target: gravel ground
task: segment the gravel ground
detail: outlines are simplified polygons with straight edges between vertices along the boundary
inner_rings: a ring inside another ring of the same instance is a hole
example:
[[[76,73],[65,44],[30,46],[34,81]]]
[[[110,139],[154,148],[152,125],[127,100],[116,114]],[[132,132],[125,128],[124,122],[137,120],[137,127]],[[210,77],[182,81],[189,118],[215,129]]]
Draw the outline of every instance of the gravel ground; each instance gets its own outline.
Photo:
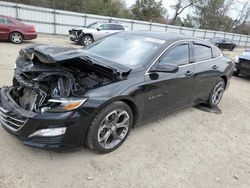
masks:
[[[117,151],[104,155],[97,155],[85,147],[69,152],[55,152],[32,148],[23,145],[0,127],[0,187],[22,187],[26,188],[33,187],[83,187],[189,187],[250,187],[250,118],[249,114],[250,108],[250,77],[241,77],[231,79],[231,84],[219,106],[223,113],[219,114],[208,113],[194,108],[189,108],[163,117],[133,130],[125,143]],[[65,46],[81,47],[71,43],[66,37],[40,35],[38,39],[31,42],[26,42],[21,45],[15,45],[7,43],[0,43],[0,86],[11,84],[13,74],[14,62],[20,48],[35,43],[54,43]],[[233,52],[224,51],[233,57],[243,49],[237,49]]]

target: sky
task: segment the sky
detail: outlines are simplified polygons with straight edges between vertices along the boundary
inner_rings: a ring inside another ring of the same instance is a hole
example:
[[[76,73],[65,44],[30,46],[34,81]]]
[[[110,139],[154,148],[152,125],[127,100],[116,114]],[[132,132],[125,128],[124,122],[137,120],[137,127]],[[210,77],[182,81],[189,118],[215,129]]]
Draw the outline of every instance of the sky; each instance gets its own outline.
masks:
[[[241,11],[241,7],[242,9],[244,3],[249,0],[235,0],[235,2],[234,4],[231,8],[229,12],[229,14],[234,20],[237,16],[240,9]],[[170,8],[172,7],[169,6],[176,4],[176,0],[162,0],[163,4],[163,6],[167,9],[169,18],[172,18],[174,14],[174,10]],[[129,7],[134,4],[136,0],[124,0],[126,3],[128,7]],[[187,9],[182,13],[181,17],[185,17],[185,15],[191,12],[191,9]]]

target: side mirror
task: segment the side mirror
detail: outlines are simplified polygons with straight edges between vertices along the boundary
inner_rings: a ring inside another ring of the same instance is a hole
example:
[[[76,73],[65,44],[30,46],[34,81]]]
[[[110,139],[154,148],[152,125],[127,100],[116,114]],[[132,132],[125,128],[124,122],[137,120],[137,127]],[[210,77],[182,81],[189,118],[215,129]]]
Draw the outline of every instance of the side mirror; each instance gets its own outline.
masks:
[[[96,28],[98,32],[99,31],[102,29],[99,27]]]
[[[171,64],[167,64],[168,63],[164,64],[158,64],[158,66],[154,68],[151,69],[150,72],[161,72],[170,73],[174,73],[178,72],[179,68],[177,65]]]

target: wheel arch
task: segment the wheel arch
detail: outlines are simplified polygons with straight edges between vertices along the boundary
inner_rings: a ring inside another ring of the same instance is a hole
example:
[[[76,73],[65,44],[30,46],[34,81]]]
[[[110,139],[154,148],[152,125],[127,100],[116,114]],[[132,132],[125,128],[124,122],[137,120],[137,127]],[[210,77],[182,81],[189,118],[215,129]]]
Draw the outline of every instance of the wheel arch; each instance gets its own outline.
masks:
[[[133,128],[138,121],[139,119],[140,114],[139,116],[139,109],[137,105],[133,100],[128,97],[122,96],[119,97],[116,97],[106,101],[99,105],[99,106],[95,112],[93,113],[93,117],[91,118],[94,118],[98,112],[102,110],[104,108],[112,103],[119,101],[117,102],[123,102],[129,106],[132,111],[133,115],[133,126],[132,126]]]
[[[128,99],[121,99],[117,101],[121,101],[125,103],[131,108],[133,115],[133,127],[134,127],[138,119],[138,115],[139,115],[138,109],[135,103],[132,101]]]
[[[17,30],[14,30],[10,32],[8,36],[9,40],[11,35],[11,34],[15,32],[20,33],[22,36],[24,40],[24,35],[21,31]]]
[[[94,42],[94,38],[92,33],[83,33],[81,40],[82,39],[84,38],[82,37],[89,36],[93,39]]]
[[[224,80],[225,84],[225,89],[227,87],[228,79],[225,75],[224,75],[220,77]]]

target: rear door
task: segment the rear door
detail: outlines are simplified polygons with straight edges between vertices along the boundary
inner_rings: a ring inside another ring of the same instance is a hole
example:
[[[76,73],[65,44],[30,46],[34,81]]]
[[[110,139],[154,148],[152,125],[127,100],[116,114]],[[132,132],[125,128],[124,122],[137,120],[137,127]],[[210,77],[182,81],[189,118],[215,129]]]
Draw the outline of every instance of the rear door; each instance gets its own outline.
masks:
[[[9,26],[7,22],[7,19],[4,17],[0,16],[0,39],[5,40],[9,39],[8,38],[8,37],[10,30]]]
[[[174,64],[180,67],[177,73],[165,73],[161,72],[153,73],[148,72],[145,76],[145,82],[144,89],[145,93],[144,112],[144,120],[150,119],[152,116],[156,116],[173,111],[179,108],[189,105],[193,101],[189,101],[193,91],[194,69],[193,64],[190,64],[190,51],[189,42],[180,42],[175,45],[166,51],[157,61],[153,66],[157,66],[157,64],[165,63]]]
[[[199,42],[193,42],[192,46],[193,52],[192,50],[194,61],[193,63],[195,71],[194,80],[195,78],[194,85],[194,90],[195,95],[193,95],[195,101],[203,100],[207,100],[208,97],[214,86],[214,85],[220,76],[220,66],[222,66],[218,60],[219,56],[221,55],[218,51],[217,56],[218,57],[214,57],[213,54],[212,47],[205,43]]]

